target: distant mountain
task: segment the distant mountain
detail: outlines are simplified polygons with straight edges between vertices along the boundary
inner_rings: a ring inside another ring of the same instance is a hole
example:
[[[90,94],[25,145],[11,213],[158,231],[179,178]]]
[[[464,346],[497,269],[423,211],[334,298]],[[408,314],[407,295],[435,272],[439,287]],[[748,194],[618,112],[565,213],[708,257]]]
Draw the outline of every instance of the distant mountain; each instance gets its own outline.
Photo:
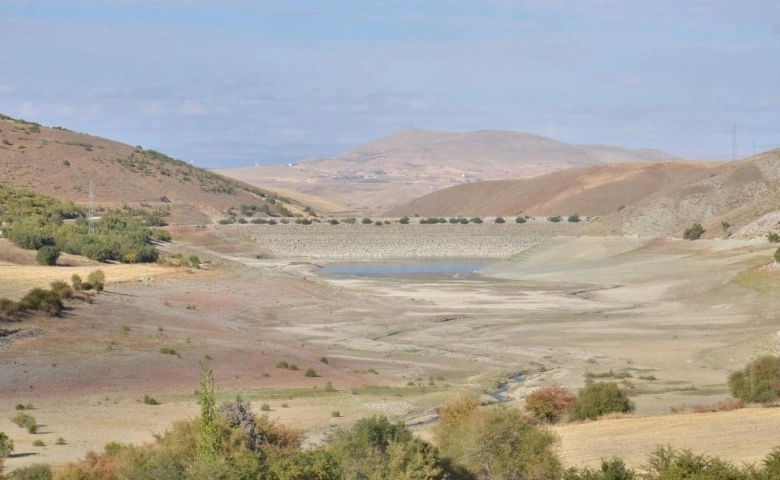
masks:
[[[293,167],[271,166],[217,170],[226,175],[253,184],[298,191],[329,198],[357,209],[384,211],[435,190],[462,183],[479,180],[533,177],[561,169],[587,165],[621,162],[641,162],[674,161],[679,159],[659,151],[644,149],[637,150],[605,145],[572,145],[533,134],[505,131],[482,131],[462,133],[418,130],[398,132],[331,158],[310,160],[296,163]]]
[[[30,189],[42,194],[84,205],[88,202],[90,181],[93,186],[94,206],[120,207],[126,203],[133,206],[170,207],[171,214],[167,221],[173,223],[197,224],[221,217],[231,208],[239,209],[243,205],[253,205],[272,214],[289,210],[293,213],[302,211],[304,207],[296,202],[276,201],[276,195],[272,192],[242,183],[169,157],[161,153],[59,128],[48,128],[35,123],[0,115],[0,184],[13,187]]]

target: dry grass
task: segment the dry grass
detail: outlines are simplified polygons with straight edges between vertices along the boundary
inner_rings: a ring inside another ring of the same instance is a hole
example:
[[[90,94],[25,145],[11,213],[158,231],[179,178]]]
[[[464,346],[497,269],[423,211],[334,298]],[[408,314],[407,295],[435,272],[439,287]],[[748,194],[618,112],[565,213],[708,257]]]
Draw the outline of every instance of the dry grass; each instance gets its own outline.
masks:
[[[222,215],[230,207],[238,208],[243,204],[258,204],[261,200],[256,195],[237,185],[234,194],[209,191],[216,183],[204,176],[202,180],[197,177],[199,169],[194,169],[188,165],[162,162],[149,157],[149,167],[142,171],[119,163],[134,154],[138,159],[146,154],[132,146],[101,138],[64,130],[26,125],[8,120],[0,120],[0,176],[4,184],[12,187],[32,189],[39,193],[84,205],[88,199],[89,181],[94,184],[95,206],[113,208],[128,204],[135,206],[143,204],[153,207],[171,207],[171,214],[167,221],[171,224],[201,224]],[[207,172],[200,170],[200,174],[213,175]]]
[[[561,451],[565,464],[597,466],[602,458],[610,458],[616,455],[624,458],[628,465],[638,466],[645,462],[647,454],[657,445],[670,445],[676,448],[690,448],[696,452],[717,456],[738,463],[760,461],[777,443],[776,433],[780,425],[780,409],[748,408],[736,410],[713,413],[691,413],[658,417],[627,418],[575,424],[558,425],[552,428],[561,436]]]

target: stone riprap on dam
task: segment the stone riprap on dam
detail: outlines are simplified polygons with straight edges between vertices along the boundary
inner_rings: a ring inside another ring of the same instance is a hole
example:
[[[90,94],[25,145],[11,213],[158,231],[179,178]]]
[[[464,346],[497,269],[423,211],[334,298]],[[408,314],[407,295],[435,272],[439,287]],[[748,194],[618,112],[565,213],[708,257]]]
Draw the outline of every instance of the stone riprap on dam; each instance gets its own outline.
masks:
[[[275,256],[302,256],[318,258],[356,259],[442,257],[505,258],[533,246],[546,239],[556,236],[573,234],[579,225],[566,222],[554,223],[545,220],[531,221],[521,224],[509,222],[502,224],[489,223],[475,224],[404,224],[395,223],[379,225],[369,224],[324,224],[232,225],[225,227],[231,234],[247,238],[257,243],[269,254]]]

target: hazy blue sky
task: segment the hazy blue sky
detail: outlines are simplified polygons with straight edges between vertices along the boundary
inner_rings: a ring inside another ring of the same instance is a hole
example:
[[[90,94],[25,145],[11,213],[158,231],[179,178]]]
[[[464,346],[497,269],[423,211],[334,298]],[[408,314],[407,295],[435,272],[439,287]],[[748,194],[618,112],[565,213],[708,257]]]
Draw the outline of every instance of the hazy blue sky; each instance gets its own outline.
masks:
[[[460,131],[500,129],[530,132],[573,143],[611,143],[632,147],[652,147],[690,158],[730,158],[732,122],[739,123],[739,155],[750,155],[755,141],[759,151],[780,146],[780,0],[319,0],[315,1],[203,0],[0,0],[0,109],[2,113],[154,148],[202,166],[249,164],[334,154],[369,140],[410,127]]]

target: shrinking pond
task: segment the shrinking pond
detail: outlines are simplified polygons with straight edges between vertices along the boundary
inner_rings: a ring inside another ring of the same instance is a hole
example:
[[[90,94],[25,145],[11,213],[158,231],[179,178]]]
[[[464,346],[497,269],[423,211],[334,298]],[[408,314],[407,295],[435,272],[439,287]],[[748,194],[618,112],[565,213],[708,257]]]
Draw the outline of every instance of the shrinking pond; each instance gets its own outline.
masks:
[[[335,263],[324,267],[317,272],[320,274],[334,276],[350,276],[387,277],[417,275],[469,276],[475,274],[479,270],[496,262],[496,259],[473,258],[465,259],[451,259],[418,259],[405,261],[371,262],[361,262]]]

